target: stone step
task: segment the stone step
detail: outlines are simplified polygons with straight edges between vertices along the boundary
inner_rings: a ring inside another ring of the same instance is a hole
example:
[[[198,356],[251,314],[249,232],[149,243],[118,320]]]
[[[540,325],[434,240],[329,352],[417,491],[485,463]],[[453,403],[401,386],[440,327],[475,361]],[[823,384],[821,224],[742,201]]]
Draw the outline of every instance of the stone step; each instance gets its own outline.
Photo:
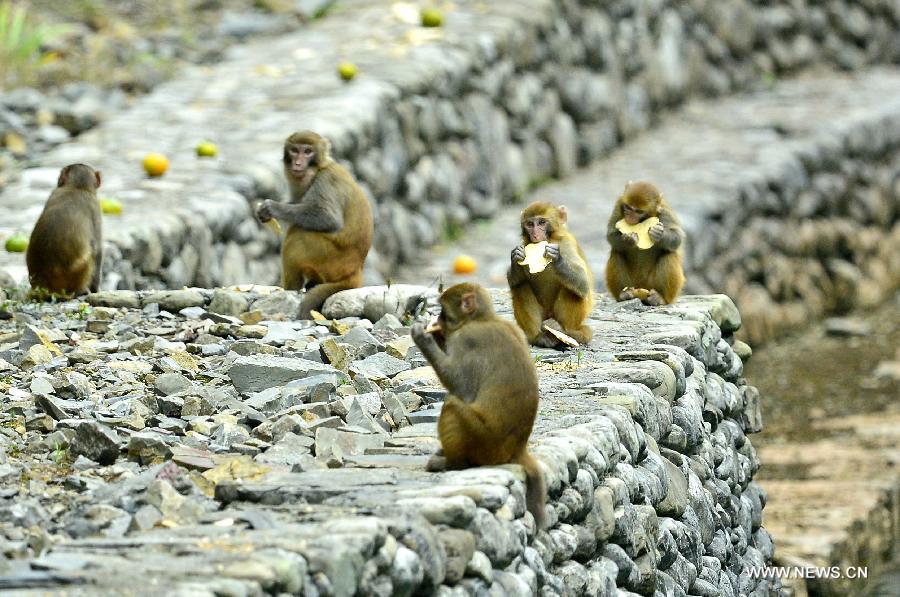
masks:
[[[518,212],[533,199],[567,205],[570,216],[569,227],[583,245],[598,288],[605,292],[604,273],[609,247],[604,234],[613,203],[629,180],[648,180],[656,183],[680,218],[687,233],[686,256],[689,290],[726,291],[737,299],[749,328],[747,337],[756,342],[832,309],[877,304],[900,279],[900,68],[885,67],[857,73],[820,72],[777,83],[771,89],[715,100],[695,100],[596,164],[564,180],[540,187],[521,203],[503,208],[490,222],[481,221],[468,225],[461,241],[441,245],[393,275],[393,281],[475,281],[490,285],[504,284],[511,249],[519,243]],[[453,275],[453,259],[460,254],[474,255],[479,267],[474,275]],[[876,101],[860,101],[860,97],[880,98]]]

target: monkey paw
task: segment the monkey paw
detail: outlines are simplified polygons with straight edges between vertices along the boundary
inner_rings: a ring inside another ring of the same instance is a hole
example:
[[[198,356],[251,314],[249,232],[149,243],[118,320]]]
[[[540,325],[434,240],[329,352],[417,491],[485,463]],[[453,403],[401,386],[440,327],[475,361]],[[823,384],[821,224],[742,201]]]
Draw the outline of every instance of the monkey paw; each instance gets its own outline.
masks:
[[[667,304],[664,297],[656,290],[654,289],[649,291],[649,293],[646,299],[646,303],[652,306],[659,306]]]
[[[433,472],[442,472],[446,470],[447,464],[446,459],[440,450],[432,455],[429,459],[426,465],[426,471]]]
[[[428,335],[425,331],[424,325],[420,322],[416,322],[412,327],[410,331],[411,336],[413,340],[417,346],[421,347],[426,340]]]
[[[271,209],[271,200],[265,200],[258,203],[255,211],[257,219],[262,223],[265,223],[273,219],[274,215]]]
[[[635,299],[636,297],[635,289],[632,287],[625,287],[620,294],[620,298],[619,300],[623,301]]]
[[[519,264],[519,262],[524,261],[526,257],[524,246],[521,244],[514,248],[511,254],[511,261],[515,264]]]
[[[651,239],[654,243],[659,242],[662,238],[665,232],[665,229],[662,223],[657,223],[649,229],[648,233]]]
[[[560,256],[560,248],[559,244],[548,244],[545,248],[545,253],[546,257],[553,261],[559,260]]]

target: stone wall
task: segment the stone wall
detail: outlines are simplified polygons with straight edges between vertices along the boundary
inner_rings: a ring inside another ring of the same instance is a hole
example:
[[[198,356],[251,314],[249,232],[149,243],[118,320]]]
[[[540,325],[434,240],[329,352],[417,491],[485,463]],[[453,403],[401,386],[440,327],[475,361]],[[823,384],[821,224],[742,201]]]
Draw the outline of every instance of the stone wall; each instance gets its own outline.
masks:
[[[721,205],[710,209],[703,231],[697,230],[688,245],[689,291],[721,290],[734,296],[748,324],[743,336],[754,344],[807,324],[829,313],[844,313],[854,308],[871,308],[881,303],[900,286],[900,120],[900,103],[893,103],[890,109],[822,131],[816,138],[794,143],[789,137],[782,144],[789,149],[768,163],[748,167],[742,181],[721,196]]]
[[[0,498],[0,543],[11,560],[0,560],[4,588],[62,588],[75,594],[130,594],[133,579],[177,593],[206,594],[392,595],[703,596],[771,595],[777,584],[752,577],[751,568],[772,563],[774,545],[761,520],[766,494],[753,480],[760,464],[748,435],[761,429],[759,394],[741,377],[746,347],[733,339],[741,317],[726,296],[686,296],[676,305],[658,309],[603,301],[589,317],[595,340],[578,353],[535,349],[542,403],[530,446],[544,472],[549,490],[548,529],[537,532],[525,505],[524,475],[517,465],[428,474],[423,465],[437,446],[435,424],[445,392],[393,313],[372,321],[354,316],[315,323],[293,321],[297,293],[188,289],[179,291],[102,293],[88,296],[89,308],[78,302],[22,305],[18,324],[0,320],[0,386],[11,398],[0,410],[0,478],[13,480]],[[376,315],[357,290],[355,301],[330,301],[326,315]],[[494,293],[498,314],[511,318],[508,291]],[[255,319],[251,325],[225,313]]]
[[[888,2],[831,2],[824,6],[800,6],[787,2],[702,1],[690,2],[601,2],[568,0],[536,11],[533,20],[502,38],[485,41],[478,54],[437,78],[424,94],[415,86],[399,89],[400,97],[383,107],[371,136],[336,142],[338,155],[351,162],[357,175],[373,192],[381,217],[376,246],[386,266],[409,258],[420,247],[429,245],[475,218],[492,216],[500,203],[519,198],[532,186],[551,177],[564,177],[652,125],[659,112],[695,95],[726,93],[757,86],[806,66],[823,63],[858,69],[869,62],[900,60],[896,33],[900,20],[896,5]]]
[[[768,84],[775,78],[822,63],[852,70],[876,62],[896,62],[900,53],[895,33],[900,19],[896,3],[888,1],[805,3],[695,0],[684,2],[506,0],[456,3],[439,33],[420,29],[371,0],[346,0],[341,10],[302,32],[233,49],[221,65],[211,68],[186,68],[183,77],[163,85],[97,129],[47,154],[42,162],[50,168],[29,170],[0,197],[5,216],[0,232],[29,231],[60,164],[87,160],[109,173],[108,191],[126,200],[126,217],[106,220],[111,242],[108,287],[150,287],[274,281],[277,277],[277,240],[249,221],[249,210],[235,199],[284,196],[277,151],[286,131],[302,125],[330,135],[336,152],[371,192],[378,218],[377,250],[370,261],[370,282],[441,238],[453,237],[475,218],[486,217],[549,177],[564,176],[652,125],[660,111],[699,94],[720,94]],[[147,151],[190,151],[196,134],[217,139],[224,157],[216,165],[181,159],[160,184],[142,183],[131,163]],[[344,86],[323,65],[349,58],[361,66],[360,80]],[[13,275],[22,279],[22,263],[3,255]],[[166,216],[143,206],[166,205]],[[383,38],[372,39],[372,23],[377,23]]]

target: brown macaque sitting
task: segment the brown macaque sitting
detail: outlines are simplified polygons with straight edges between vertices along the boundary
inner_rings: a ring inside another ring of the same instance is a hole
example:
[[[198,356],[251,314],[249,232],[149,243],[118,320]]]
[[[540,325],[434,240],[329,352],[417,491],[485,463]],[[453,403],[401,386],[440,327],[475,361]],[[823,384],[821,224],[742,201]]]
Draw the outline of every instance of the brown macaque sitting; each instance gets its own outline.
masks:
[[[436,322],[427,329],[417,322],[411,330],[412,338],[428,360],[448,392],[438,422],[438,433],[443,451],[431,457],[428,470],[457,469],[478,466],[517,463],[524,467],[527,481],[527,504],[539,529],[545,527],[545,481],[538,462],[528,453],[527,444],[536,415],[539,398],[538,379],[525,337],[520,329],[496,315],[489,295],[481,286],[463,282],[448,289],[440,297],[441,312]]]
[[[682,268],[680,250],[685,236],[676,217],[657,188],[648,182],[628,182],[622,195],[616,202],[608,223],[607,238],[612,247],[606,270],[606,283],[611,294],[618,300],[638,298],[651,305],[670,304],[677,298],[685,282]]]
[[[557,336],[543,329],[545,320],[552,317],[564,333],[582,345],[590,341],[593,331],[584,323],[593,306],[593,275],[586,262],[585,256],[576,239],[566,228],[567,212],[565,207],[543,202],[534,202],[521,213],[522,243],[512,251],[510,267],[507,276],[511,292],[515,318],[531,344],[542,347],[558,347],[561,343]],[[546,242],[543,256],[550,262],[540,271],[536,271],[528,264],[522,265],[531,244]]]
[[[308,319],[312,310],[319,310],[326,299],[338,291],[360,287],[363,282],[363,266],[373,239],[373,220],[370,205],[363,191],[348,171],[330,156],[330,145],[326,139],[310,130],[291,134],[285,142],[283,157],[285,174],[290,188],[290,198],[287,203],[269,200],[261,201],[256,208],[256,216],[263,224],[274,218],[288,223],[289,227],[282,243],[282,286],[291,290],[307,290],[300,307],[299,318]]]
[[[33,229],[27,249],[26,260],[33,297],[43,299],[52,297],[67,298],[90,291],[97,292],[100,286],[103,253],[102,240],[102,218],[96,190],[101,186],[101,173],[84,164],[72,164],[63,168],[59,175],[57,187],[51,194]]]

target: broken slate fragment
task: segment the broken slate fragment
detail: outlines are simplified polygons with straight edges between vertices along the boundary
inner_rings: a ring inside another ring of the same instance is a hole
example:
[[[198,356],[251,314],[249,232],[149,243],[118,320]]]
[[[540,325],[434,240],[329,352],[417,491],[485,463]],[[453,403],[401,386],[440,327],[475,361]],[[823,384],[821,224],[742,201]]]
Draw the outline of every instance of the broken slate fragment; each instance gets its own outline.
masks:
[[[75,455],[82,455],[101,464],[112,464],[116,459],[119,453],[120,438],[115,431],[103,424],[90,420],[76,421],[73,427],[76,433],[70,443],[70,452]]]
[[[354,376],[361,374],[375,382],[382,381],[393,377],[402,372],[411,369],[410,363],[389,355],[383,352],[379,352],[360,361],[353,363],[350,368],[351,375]]]
[[[285,385],[291,381],[313,375],[325,373],[336,373],[334,367],[305,359],[269,356],[270,355],[253,355],[237,358],[229,369],[228,374],[236,389],[241,393],[258,392],[272,387]]]

